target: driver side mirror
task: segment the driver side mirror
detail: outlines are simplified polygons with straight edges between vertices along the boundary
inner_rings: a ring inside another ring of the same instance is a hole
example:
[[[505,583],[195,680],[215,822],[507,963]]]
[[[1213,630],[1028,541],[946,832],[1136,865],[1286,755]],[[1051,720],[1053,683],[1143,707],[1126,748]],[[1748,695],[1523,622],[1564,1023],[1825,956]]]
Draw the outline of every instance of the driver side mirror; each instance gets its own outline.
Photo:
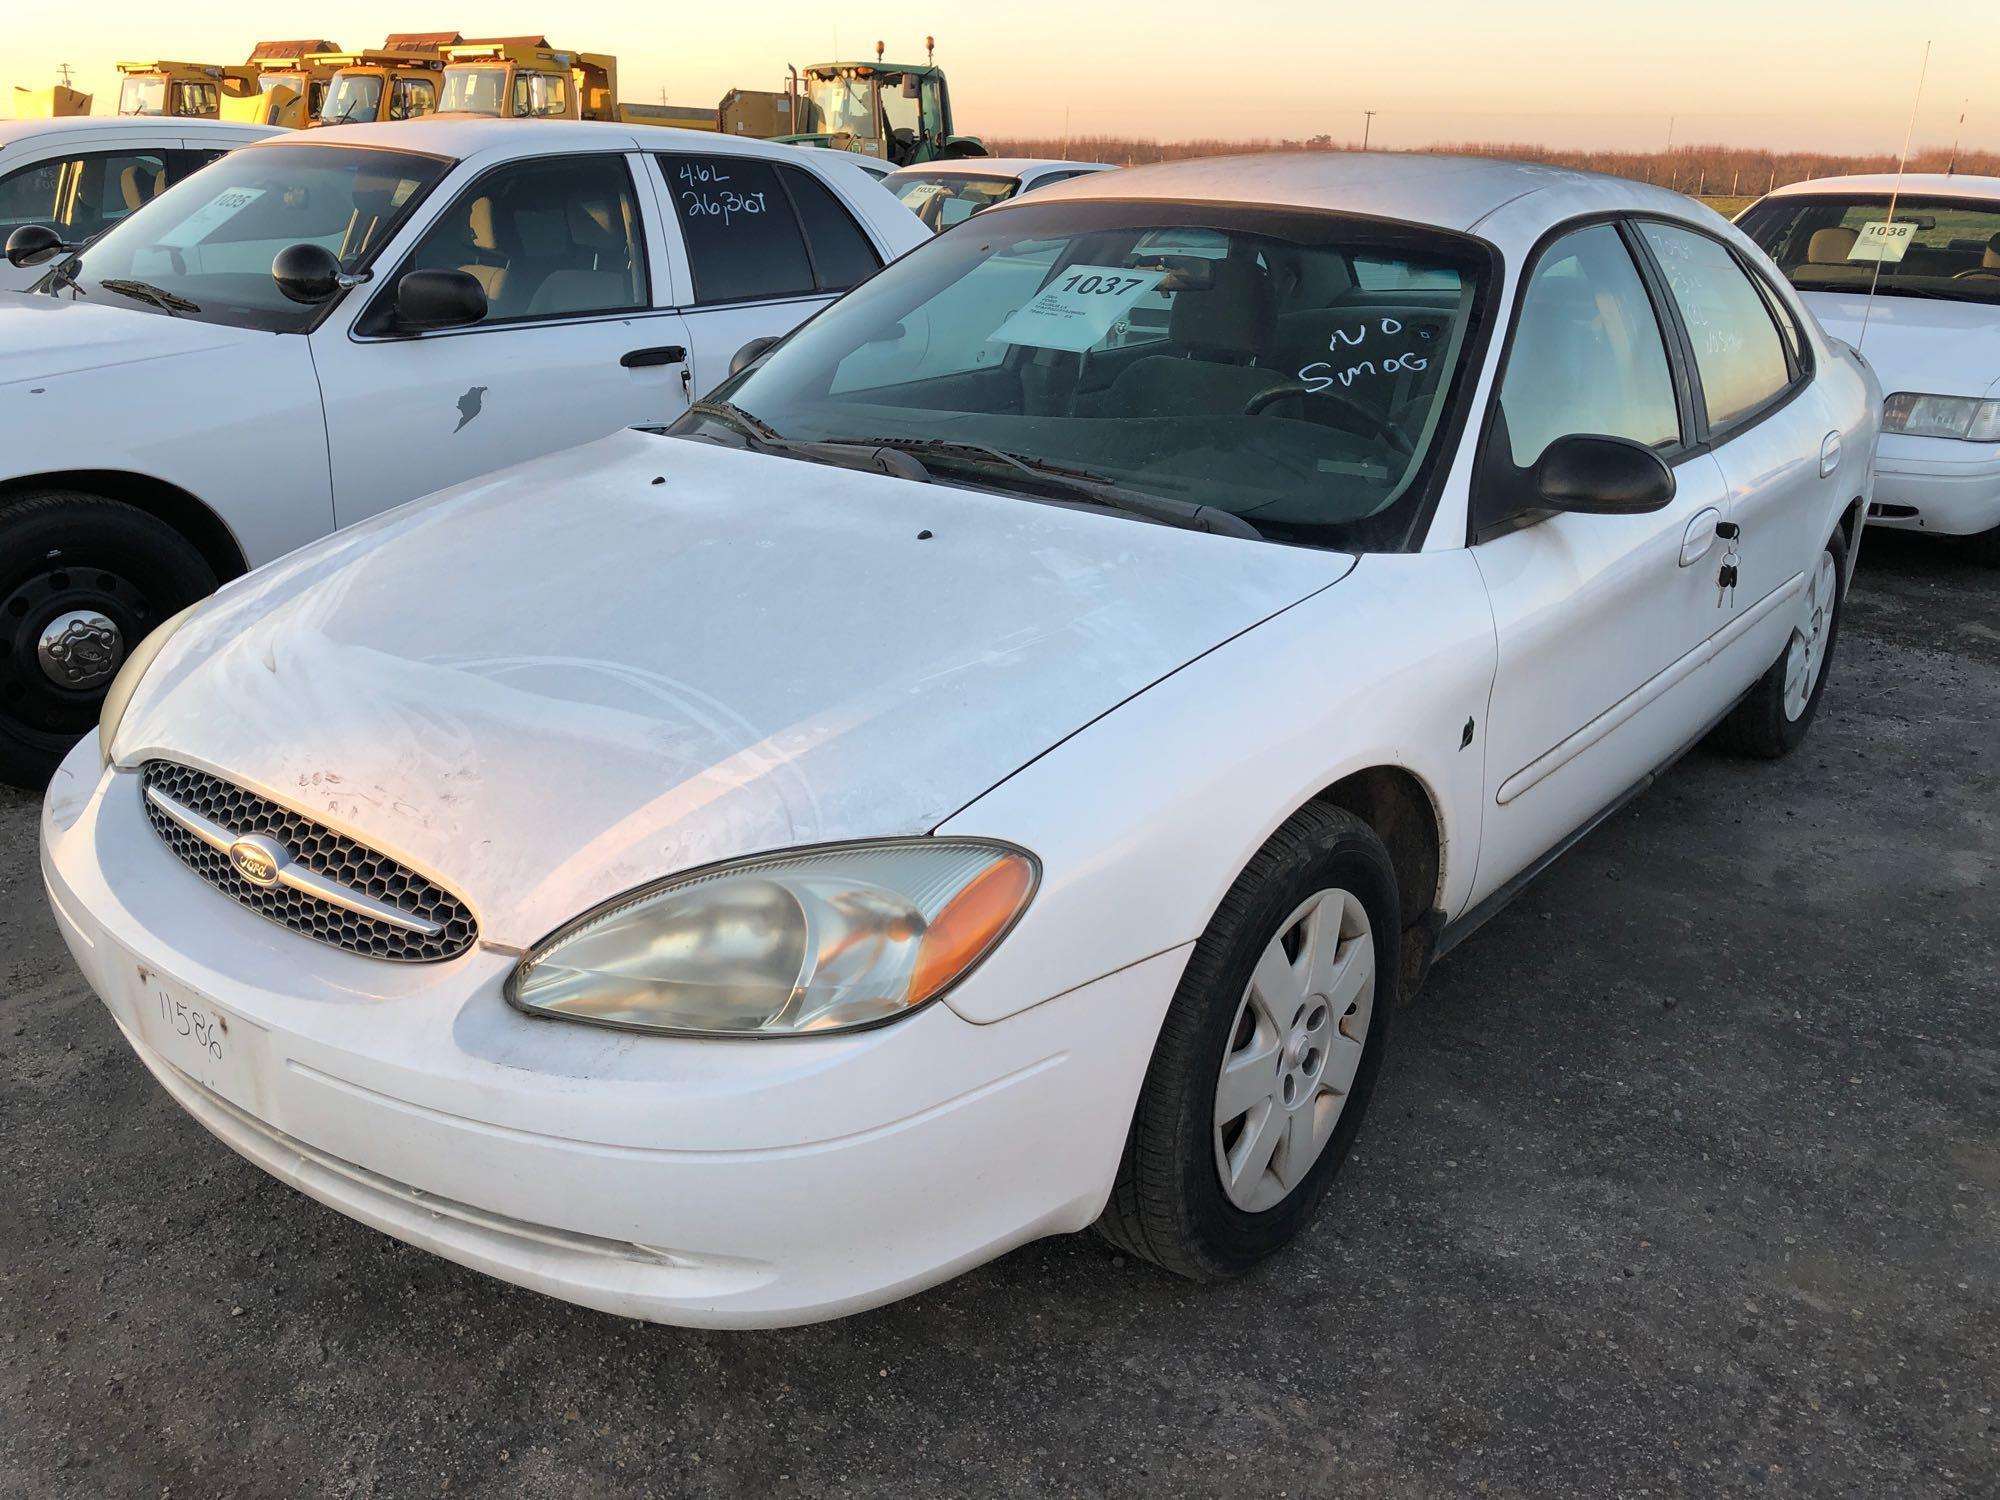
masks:
[[[729,376],[735,376],[755,363],[780,341],[779,337],[767,336],[750,340],[738,349],[732,358],[729,367]]]
[[[9,264],[17,268],[32,267],[60,254],[80,247],[64,242],[55,230],[44,224],[30,223],[16,228],[7,238],[5,252]]]
[[[396,326],[401,331],[422,331],[466,326],[483,320],[490,310],[485,290],[478,280],[464,271],[449,269],[424,269],[407,272],[396,284]]]
[[[1587,514],[1630,515],[1657,512],[1671,503],[1677,490],[1673,472],[1653,449],[1630,439],[1597,435],[1570,435],[1551,443],[1531,470],[1533,487],[1541,503],[1555,510]]]

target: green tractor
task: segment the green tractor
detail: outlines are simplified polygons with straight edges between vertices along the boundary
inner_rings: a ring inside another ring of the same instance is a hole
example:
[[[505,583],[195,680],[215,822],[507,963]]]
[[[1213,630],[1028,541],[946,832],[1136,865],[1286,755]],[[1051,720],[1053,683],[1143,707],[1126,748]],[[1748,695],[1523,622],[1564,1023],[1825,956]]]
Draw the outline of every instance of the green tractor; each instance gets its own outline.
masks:
[[[778,138],[789,143],[853,151],[899,167],[941,159],[987,156],[988,152],[977,138],[952,134],[952,111],[943,70],[934,64],[934,39],[926,36],[927,62],[923,65],[886,64],[882,59],[884,44],[878,41],[876,62],[841,62],[811,65],[795,76],[791,93],[797,104],[793,122],[808,129]]]

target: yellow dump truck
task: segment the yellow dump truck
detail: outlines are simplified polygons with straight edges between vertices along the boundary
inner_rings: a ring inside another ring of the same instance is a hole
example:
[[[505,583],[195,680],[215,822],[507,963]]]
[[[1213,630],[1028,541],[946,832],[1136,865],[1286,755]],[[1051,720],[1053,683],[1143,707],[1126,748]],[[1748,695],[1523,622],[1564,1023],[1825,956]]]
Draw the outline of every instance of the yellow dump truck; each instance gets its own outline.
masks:
[[[224,100],[254,100],[260,93],[257,68],[160,60],[143,62],[120,62],[121,85],[118,109],[119,115],[220,118]]]
[[[669,105],[619,104],[617,97],[617,60],[614,56],[556,49],[541,35],[472,40],[440,47],[444,62],[439,110],[519,118],[583,119],[713,130],[718,129],[718,111]]]
[[[436,111],[444,61],[438,49],[463,41],[457,32],[392,34],[381,48],[354,53],[318,53],[309,60],[333,70],[320,110],[310,124],[329,125],[406,120]]]
[[[256,70],[258,86],[266,107],[260,111],[253,105],[233,105],[225,99],[221,117],[302,129],[318,116],[335,69],[316,59],[341,52],[337,42],[321,38],[266,41],[254,45],[246,64]]]

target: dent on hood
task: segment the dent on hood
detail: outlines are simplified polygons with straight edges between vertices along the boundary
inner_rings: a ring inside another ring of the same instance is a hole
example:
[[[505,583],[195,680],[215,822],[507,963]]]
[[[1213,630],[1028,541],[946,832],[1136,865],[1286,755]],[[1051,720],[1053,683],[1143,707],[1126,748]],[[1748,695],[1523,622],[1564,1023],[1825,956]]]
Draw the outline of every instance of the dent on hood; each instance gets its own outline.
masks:
[[[136,696],[118,745],[125,762],[160,754],[189,761],[310,813],[440,880],[474,905],[491,942],[524,946],[590,905],[667,874],[739,855],[804,844],[923,832],[1054,742],[1209,647],[1345,574],[1353,560],[628,433],[407,506],[241,580],[181,631]]]

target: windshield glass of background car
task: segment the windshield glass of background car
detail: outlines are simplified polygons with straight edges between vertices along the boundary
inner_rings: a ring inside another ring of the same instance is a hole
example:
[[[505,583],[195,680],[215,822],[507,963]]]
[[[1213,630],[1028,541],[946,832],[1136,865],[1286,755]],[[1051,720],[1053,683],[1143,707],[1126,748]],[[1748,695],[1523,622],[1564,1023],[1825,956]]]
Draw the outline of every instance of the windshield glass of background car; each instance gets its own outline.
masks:
[[[889,184],[900,201],[935,231],[950,228],[986,208],[991,207],[1014,196],[1019,186],[1018,179],[1001,176],[977,176],[953,173],[898,173]]]
[[[1907,195],[1898,198],[1892,218],[1887,194],[1881,195],[1771,198],[1751,208],[1740,224],[1800,291],[1867,293],[1872,284],[1882,293],[2000,304],[2000,205]]]
[[[328,91],[320,117],[325,123],[336,124],[353,121],[372,121],[376,119],[384,80],[380,75],[360,74],[345,74],[335,78]]]
[[[400,152],[290,144],[242,149],[223,157],[123,220],[82,252],[73,291],[98,301],[277,332],[305,328],[319,309],[287,300],[270,273],[278,251],[305,241],[331,249],[346,270],[361,268],[386,242],[424,190],[450,167],[439,159]],[[143,287],[176,299],[166,310]]]
[[[1406,546],[1415,520],[1417,485],[1456,385],[1489,261],[1483,247],[1440,231],[1373,225],[1331,215],[1226,207],[1193,224],[1186,205],[1033,202],[984,214],[889,267],[823,314],[722,395],[791,439],[952,439],[1086,470],[1132,490],[1236,513],[1272,538],[1370,551]],[[1362,259],[1390,289],[1370,291],[1356,275]]]

